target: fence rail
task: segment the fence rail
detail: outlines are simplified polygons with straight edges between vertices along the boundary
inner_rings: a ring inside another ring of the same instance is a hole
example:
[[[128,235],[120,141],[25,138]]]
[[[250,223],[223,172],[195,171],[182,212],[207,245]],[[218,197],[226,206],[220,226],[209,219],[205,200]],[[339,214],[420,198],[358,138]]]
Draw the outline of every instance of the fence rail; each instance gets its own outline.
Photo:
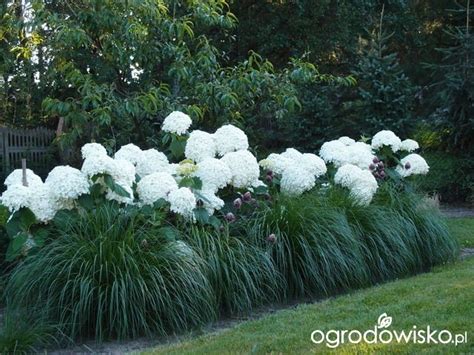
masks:
[[[0,128],[0,173],[4,178],[10,171],[21,167],[21,158],[27,158],[28,166],[37,169],[39,173],[48,167],[48,163],[51,159],[51,144],[56,133],[52,130],[44,128],[26,129]]]

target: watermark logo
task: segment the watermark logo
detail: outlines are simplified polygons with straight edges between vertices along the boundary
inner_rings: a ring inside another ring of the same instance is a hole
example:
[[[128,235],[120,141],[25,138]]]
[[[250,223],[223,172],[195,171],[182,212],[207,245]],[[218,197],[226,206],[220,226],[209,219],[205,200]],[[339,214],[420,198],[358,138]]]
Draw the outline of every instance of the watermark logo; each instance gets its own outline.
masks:
[[[375,344],[379,343],[386,344],[394,342],[401,343],[426,344],[450,344],[457,346],[458,344],[467,343],[467,332],[454,334],[446,329],[440,330],[432,329],[429,325],[425,328],[419,328],[415,325],[409,330],[400,330],[402,331],[388,329],[392,324],[392,317],[388,316],[386,312],[378,316],[377,323],[373,329],[369,329],[363,332],[356,330],[330,330],[325,332],[321,330],[316,330],[311,333],[311,341],[316,344],[320,344],[324,343],[328,348],[335,348],[345,343],[356,344],[363,342],[370,344]]]

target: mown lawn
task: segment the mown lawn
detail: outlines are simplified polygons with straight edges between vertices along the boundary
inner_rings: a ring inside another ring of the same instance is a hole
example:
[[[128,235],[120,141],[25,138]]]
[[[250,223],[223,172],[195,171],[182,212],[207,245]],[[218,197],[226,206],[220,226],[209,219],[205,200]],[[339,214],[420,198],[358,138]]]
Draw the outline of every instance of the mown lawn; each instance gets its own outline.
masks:
[[[459,242],[461,247],[474,248],[474,218],[465,217],[467,218],[453,218],[447,219],[447,223],[452,233],[455,235]]]
[[[439,330],[446,329],[454,333],[468,333],[467,343],[458,345],[398,343],[369,345],[365,343],[341,345],[336,349],[338,353],[371,352],[392,352],[413,353],[421,351],[432,353],[474,353],[474,258],[453,264],[437,267],[432,272],[366,289],[313,304],[301,305],[294,309],[281,311],[258,320],[245,322],[231,329],[206,335],[169,346],[159,347],[147,353],[198,354],[213,353],[311,353],[332,351],[323,344],[317,345],[311,342],[310,335],[316,329],[327,331],[332,329],[347,330],[357,329],[363,331],[373,328],[382,312],[394,318],[390,330],[411,330],[415,324],[418,329],[428,326]],[[474,247],[474,219],[464,218],[447,221],[463,247]]]

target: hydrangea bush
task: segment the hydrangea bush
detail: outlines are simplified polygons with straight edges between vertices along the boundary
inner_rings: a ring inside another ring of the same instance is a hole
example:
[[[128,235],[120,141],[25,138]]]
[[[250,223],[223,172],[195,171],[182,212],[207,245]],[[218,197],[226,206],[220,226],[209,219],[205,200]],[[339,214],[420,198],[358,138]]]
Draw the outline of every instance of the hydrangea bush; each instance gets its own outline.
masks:
[[[143,150],[134,144],[123,145],[111,158],[103,146],[97,143],[87,143],[80,149],[84,160],[80,170],[69,166],[56,166],[44,181],[31,170],[26,170],[27,187],[22,184],[23,172],[15,169],[5,180],[6,190],[1,197],[1,203],[12,213],[7,224],[11,242],[8,258],[12,259],[43,243],[42,232],[61,210],[81,211],[105,200],[114,201],[124,207],[142,208],[151,207],[166,211],[172,219],[177,219],[185,223],[210,224],[219,229],[222,223],[230,223],[236,220],[235,214],[245,203],[257,207],[260,199],[264,203],[279,193],[290,196],[297,196],[316,188],[328,189],[335,184],[347,189],[355,204],[369,205],[380,184],[390,180],[400,183],[403,178],[418,174],[426,174],[429,168],[424,159],[413,151],[419,148],[418,143],[409,139],[403,141],[391,131],[382,131],[375,134],[370,143],[343,137],[323,144],[318,155],[300,152],[292,147],[278,154],[274,153],[259,161],[249,148],[248,139],[244,131],[230,124],[222,126],[213,133],[198,130],[190,131],[192,120],[185,113],[174,111],[163,121],[163,142],[168,149],[164,152],[154,149]]]

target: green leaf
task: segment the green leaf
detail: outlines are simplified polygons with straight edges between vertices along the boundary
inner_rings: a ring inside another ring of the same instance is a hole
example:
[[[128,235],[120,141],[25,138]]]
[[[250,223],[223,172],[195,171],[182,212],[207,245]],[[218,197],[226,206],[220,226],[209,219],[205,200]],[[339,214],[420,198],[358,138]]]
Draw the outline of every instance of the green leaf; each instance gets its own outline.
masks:
[[[10,215],[8,208],[0,204],[0,226],[5,226],[7,222]]]
[[[202,208],[198,208],[194,209],[194,215],[196,219],[197,222],[203,224],[208,224],[209,222],[210,217],[209,214],[206,209]]]
[[[20,256],[22,249],[25,243],[28,239],[28,233],[24,232],[21,232],[15,236],[9,244],[6,254],[6,261],[10,262],[14,260],[19,256]]]
[[[18,233],[23,232],[28,232],[30,227],[37,222],[36,217],[30,209],[26,208],[21,208],[20,210],[15,212],[7,223],[5,227],[8,234],[10,238],[14,238]]]
[[[208,223],[217,229],[218,229],[222,224],[221,220],[218,217],[214,216],[210,216]]]
[[[165,240],[169,242],[177,240],[179,238],[179,234],[175,228],[171,227],[163,227],[159,229],[160,234],[161,234],[164,236]]]
[[[82,195],[77,199],[79,206],[80,206],[86,210],[92,210],[94,207],[94,199],[91,195],[87,194],[88,195]]]
[[[173,136],[172,139],[170,146],[170,150],[173,156],[177,159],[179,159],[184,156],[184,153],[187,140],[185,139],[181,139],[177,137]]]
[[[179,187],[186,187],[194,189],[199,190],[202,188],[202,180],[198,177],[191,177],[187,176],[189,177],[183,177],[179,184]]]
[[[259,186],[255,188],[254,189],[254,193],[258,195],[263,195],[267,193],[268,193],[268,188],[269,187],[261,185],[263,186]]]
[[[154,202],[153,206],[155,209],[160,209],[166,206],[168,203],[165,199],[161,198]]]
[[[104,181],[107,187],[108,187],[114,192],[118,195],[124,197],[130,198],[130,195],[123,187],[116,183],[110,175],[106,174],[105,176],[104,174]]]

